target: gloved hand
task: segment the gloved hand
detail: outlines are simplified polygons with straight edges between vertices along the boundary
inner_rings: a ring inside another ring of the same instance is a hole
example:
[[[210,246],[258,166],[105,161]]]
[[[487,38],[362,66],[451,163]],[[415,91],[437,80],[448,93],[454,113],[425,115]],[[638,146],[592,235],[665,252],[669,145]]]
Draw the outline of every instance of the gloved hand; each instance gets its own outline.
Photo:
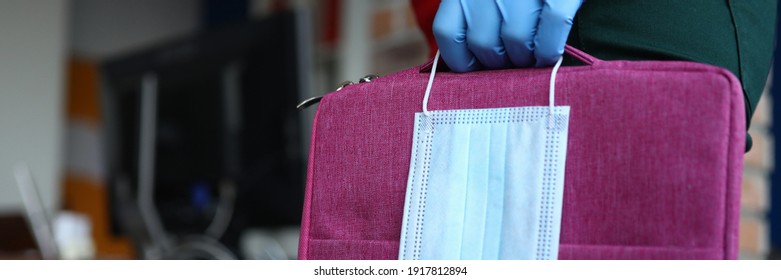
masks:
[[[433,26],[434,35],[445,63],[455,72],[465,72],[477,70],[481,68],[496,69],[518,67],[541,67],[553,65],[563,54],[566,41],[571,28],[574,17],[583,0],[442,0],[436,15]]]

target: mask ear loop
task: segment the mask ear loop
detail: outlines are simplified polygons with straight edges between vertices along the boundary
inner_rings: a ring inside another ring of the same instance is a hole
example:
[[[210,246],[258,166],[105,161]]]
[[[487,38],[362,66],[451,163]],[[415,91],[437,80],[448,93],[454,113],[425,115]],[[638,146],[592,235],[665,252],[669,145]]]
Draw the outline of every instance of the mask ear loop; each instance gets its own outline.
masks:
[[[426,89],[423,102],[423,113],[426,117],[430,117],[430,113],[427,108],[431,90],[437,69],[440,56],[440,54],[439,49],[436,53],[431,70],[429,80]]]
[[[555,85],[556,76],[559,69],[563,61],[563,56],[561,56],[556,63],[553,68],[551,74],[549,90],[549,129],[552,129],[554,126],[554,119]]]
[[[554,114],[555,100],[555,82],[557,73],[563,61],[563,56],[558,59],[551,72],[550,84],[549,89],[549,128],[553,128],[554,124],[553,118]],[[426,117],[430,117],[430,113],[427,108],[432,86],[433,84],[440,56],[440,52],[438,51],[435,55],[428,82],[424,96],[422,110],[423,108],[423,113]]]

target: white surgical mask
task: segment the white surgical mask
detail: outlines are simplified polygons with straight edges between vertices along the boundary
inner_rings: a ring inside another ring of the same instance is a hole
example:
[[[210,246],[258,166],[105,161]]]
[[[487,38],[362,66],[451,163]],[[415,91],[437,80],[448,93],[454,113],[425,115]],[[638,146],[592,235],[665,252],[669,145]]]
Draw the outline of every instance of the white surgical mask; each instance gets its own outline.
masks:
[[[426,107],[434,73],[433,69],[424,101],[423,113],[416,113],[412,149],[399,252],[399,259],[557,259],[558,250],[569,115],[569,106],[553,106],[553,86],[560,61],[554,68],[551,83],[551,105],[545,106],[481,109],[428,111]]]

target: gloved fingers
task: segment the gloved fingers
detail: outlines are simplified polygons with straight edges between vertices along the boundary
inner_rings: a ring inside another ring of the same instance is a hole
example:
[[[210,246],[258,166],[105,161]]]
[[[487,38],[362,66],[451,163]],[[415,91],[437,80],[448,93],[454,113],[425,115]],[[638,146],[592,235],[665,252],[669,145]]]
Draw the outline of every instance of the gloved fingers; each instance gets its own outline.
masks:
[[[502,16],[501,37],[510,61],[517,67],[530,67],[535,65],[534,50],[534,38],[537,33],[537,28],[541,11],[543,6],[542,0],[495,0]]]
[[[537,34],[534,41],[536,66],[541,67],[553,65],[563,54],[567,38],[571,29],[574,17],[583,0],[545,0],[541,11]]]
[[[466,36],[467,28],[467,22],[461,5],[460,0],[442,0],[434,20],[433,27],[434,36],[441,53],[441,57],[451,70],[455,72],[467,72],[477,70],[481,67],[474,55],[468,49]]]
[[[494,1],[480,0],[461,0],[461,4],[467,23],[467,32],[466,36],[468,48],[485,68],[494,69],[506,68],[510,66],[510,62],[506,54],[504,45],[500,36],[502,19],[499,10]]]

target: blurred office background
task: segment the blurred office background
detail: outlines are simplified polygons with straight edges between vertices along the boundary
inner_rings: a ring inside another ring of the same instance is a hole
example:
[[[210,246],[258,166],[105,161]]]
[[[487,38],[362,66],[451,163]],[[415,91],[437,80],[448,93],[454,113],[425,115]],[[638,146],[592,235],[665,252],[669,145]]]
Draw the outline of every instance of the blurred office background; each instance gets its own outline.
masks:
[[[315,108],[299,111],[294,108],[303,99],[333,91],[342,80],[356,81],[367,74],[388,74],[426,61],[427,49],[407,1],[326,0],[165,0],[11,0],[0,2],[0,204],[0,258],[197,258],[288,259],[296,257],[310,127]]]
[[[355,81],[368,74],[384,75],[426,62],[428,50],[407,0],[0,0],[0,258],[66,258],[95,259],[182,258],[295,259],[296,255],[310,129],[315,107],[299,111],[294,106],[301,100],[333,91],[341,81]],[[781,182],[774,172],[776,118],[772,95],[779,90],[768,87],[753,120],[754,149],[746,155],[740,247],[742,259],[760,259],[779,256],[772,248],[781,248],[781,217],[773,205],[781,205],[781,191],[773,191]]]

